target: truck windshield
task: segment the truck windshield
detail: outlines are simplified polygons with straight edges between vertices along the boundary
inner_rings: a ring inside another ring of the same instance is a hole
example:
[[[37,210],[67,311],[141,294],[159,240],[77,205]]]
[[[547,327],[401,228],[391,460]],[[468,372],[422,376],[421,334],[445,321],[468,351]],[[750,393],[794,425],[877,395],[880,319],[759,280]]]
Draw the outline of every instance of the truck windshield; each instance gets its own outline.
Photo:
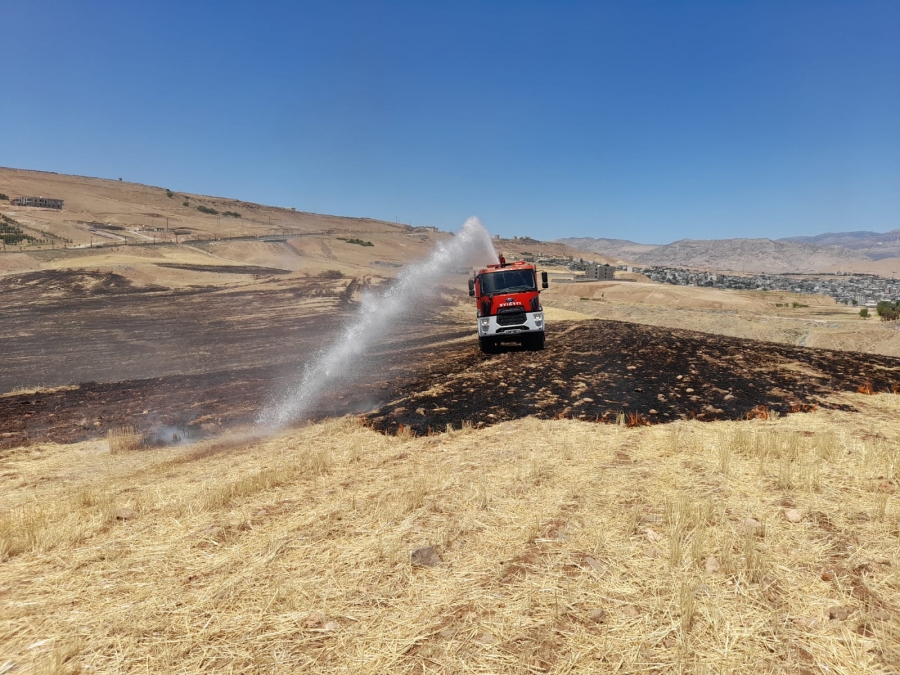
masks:
[[[481,294],[492,295],[506,293],[536,290],[535,275],[533,270],[504,270],[483,274],[481,278]]]

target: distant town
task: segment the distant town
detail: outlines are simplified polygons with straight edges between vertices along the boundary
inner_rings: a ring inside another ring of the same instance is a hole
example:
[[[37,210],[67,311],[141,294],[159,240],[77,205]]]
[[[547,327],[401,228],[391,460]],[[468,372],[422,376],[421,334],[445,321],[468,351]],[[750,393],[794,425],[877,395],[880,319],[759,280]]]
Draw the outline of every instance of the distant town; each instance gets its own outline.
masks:
[[[780,291],[798,293],[827,295],[844,304],[874,307],[881,301],[894,301],[900,298],[900,280],[862,274],[842,274],[810,276],[781,274],[777,275],[763,274],[751,276],[735,276],[674,268],[658,267],[639,268],[635,267],[633,271],[642,273],[653,281],[675,285],[741,290]]]
[[[654,282],[675,285],[751,291],[778,291],[805,294],[819,294],[834,298],[836,302],[849,305],[874,308],[880,302],[895,302],[900,300],[900,279],[887,278],[875,275],[842,273],[811,275],[789,274],[765,274],[738,276],[687,270],[682,268],[625,266],[619,265],[612,268],[613,270],[642,273]],[[557,280],[575,282],[602,279],[595,268],[604,267],[587,260],[526,253],[523,257],[541,264],[565,266],[574,272],[584,272],[586,276]]]

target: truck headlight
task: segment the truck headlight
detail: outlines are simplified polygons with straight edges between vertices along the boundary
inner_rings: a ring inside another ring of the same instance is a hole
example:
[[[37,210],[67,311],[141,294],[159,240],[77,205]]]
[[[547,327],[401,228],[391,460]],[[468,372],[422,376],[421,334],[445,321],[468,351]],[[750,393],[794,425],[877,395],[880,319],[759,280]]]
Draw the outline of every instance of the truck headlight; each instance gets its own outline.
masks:
[[[544,317],[543,312],[536,312],[533,316],[536,327],[541,328],[543,325]]]
[[[479,320],[481,328],[485,330],[489,328],[490,321],[489,318],[480,318]]]

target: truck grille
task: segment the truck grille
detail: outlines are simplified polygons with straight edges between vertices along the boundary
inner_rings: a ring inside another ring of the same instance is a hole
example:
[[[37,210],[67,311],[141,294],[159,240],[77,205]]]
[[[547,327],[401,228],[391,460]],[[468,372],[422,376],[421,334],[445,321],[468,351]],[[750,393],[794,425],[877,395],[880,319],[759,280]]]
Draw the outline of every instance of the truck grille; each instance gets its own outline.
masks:
[[[520,308],[515,309],[501,310],[500,311],[497,316],[497,323],[501,326],[507,326],[523,324],[526,322],[526,314],[524,310]]]

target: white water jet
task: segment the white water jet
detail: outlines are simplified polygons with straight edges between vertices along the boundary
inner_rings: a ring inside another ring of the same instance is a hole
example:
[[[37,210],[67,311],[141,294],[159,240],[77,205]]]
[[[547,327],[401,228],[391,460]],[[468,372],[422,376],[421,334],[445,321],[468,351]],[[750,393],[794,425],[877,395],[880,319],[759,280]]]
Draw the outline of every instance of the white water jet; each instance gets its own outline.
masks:
[[[402,317],[416,311],[415,308],[438,292],[437,282],[454,268],[498,262],[489,234],[476,217],[467,219],[460,231],[449,241],[441,242],[427,259],[404,268],[398,276],[395,284],[383,292],[364,295],[357,313],[344,328],[341,337],[306,365],[299,382],[261,412],[257,420],[258,425],[271,432],[283,427],[307,414],[321,396],[365,366],[365,356],[369,348],[388,335]]]

